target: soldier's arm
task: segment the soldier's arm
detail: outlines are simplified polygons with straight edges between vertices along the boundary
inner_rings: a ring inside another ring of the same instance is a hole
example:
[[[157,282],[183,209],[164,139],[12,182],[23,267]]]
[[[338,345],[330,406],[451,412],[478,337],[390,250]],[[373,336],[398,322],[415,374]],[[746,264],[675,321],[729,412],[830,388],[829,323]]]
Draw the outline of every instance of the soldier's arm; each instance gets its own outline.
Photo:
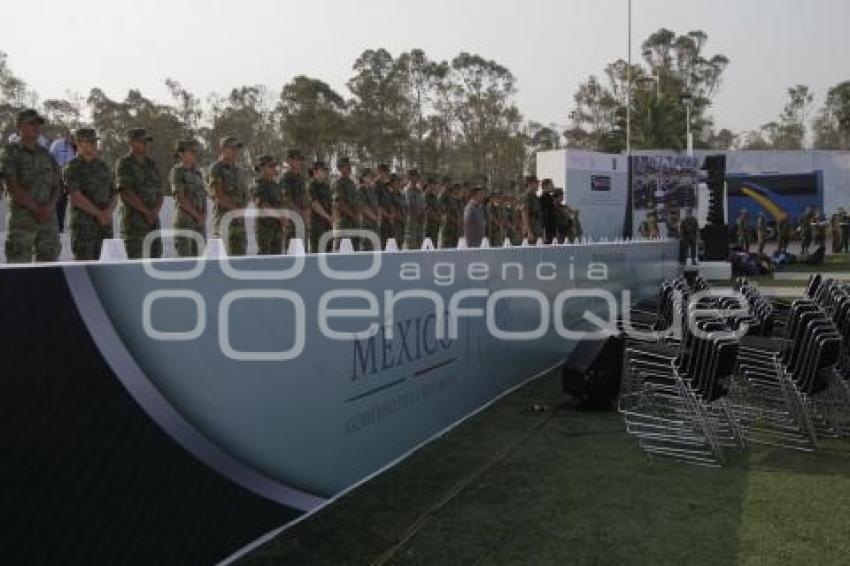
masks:
[[[18,184],[17,180],[10,178],[6,178],[6,186],[11,200],[25,207],[36,215],[39,211],[39,206],[32,198],[28,191]]]
[[[318,200],[311,200],[311,209],[331,224],[332,220],[331,214],[327,211],[325,209]]]
[[[211,184],[217,203],[218,201],[219,206],[227,210],[233,210],[237,208],[233,200],[225,193],[222,182],[215,181]]]

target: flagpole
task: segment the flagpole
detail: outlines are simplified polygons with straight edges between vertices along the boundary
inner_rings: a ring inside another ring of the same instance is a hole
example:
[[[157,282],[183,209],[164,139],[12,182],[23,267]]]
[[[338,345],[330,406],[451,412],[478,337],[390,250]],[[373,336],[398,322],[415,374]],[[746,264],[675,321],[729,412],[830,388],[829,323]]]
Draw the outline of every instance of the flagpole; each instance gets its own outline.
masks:
[[[631,69],[632,65],[632,0],[627,0],[628,26],[627,73],[626,71],[627,84],[626,88],[627,92],[626,111],[626,149],[627,159],[631,154],[631,107],[632,85]]]

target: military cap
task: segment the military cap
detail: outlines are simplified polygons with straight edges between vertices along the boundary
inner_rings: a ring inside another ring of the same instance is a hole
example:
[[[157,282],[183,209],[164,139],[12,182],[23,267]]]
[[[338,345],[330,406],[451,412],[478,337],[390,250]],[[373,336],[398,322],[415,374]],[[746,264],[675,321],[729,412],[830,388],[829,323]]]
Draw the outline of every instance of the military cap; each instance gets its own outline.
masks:
[[[527,185],[532,183],[536,183],[538,182],[538,178],[534,175],[527,175],[525,178],[525,184]]]
[[[99,139],[95,130],[91,128],[80,128],[74,131],[73,137],[75,141],[96,141]]]
[[[339,169],[343,167],[350,167],[351,165],[351,161],[349,157],[347,156],[342,156],[337,159],[336,163],[337,169]]]
[[[242,148],[243,146],[242,142],[238,140],[235,136],[226,136],[221,138],[219,144],[220,148],[223,149],[229,147],[238,148]]]
[[[389,173],[390,171],[390,167],[388,164],[384,163],[380,163],[379,165],[378,163],[377,170],[380,172]]]
[[[45,118],[40,115],[36,110],[31,108],[20,111],[17,115],[17,124],[32,123],[42,125],[46,123]]]
[[[299,149],[289,149],[287,152],[287,159],[292,160],[303,160],[304,156],[303,155]]]
[[[313,163],[312,168],[314,170],[323,170],[327,171],[329,168],[326,162],[321,160],[318,160]]]
[[[280,163],[272,155],[264,154],[257,159],[255,166],[255,170],[259,172],[264,167],[277,165]]]
[[[126,131],[127,141],[152,141],[153,139],[147,132],[145,128],[131,128]]]
[[[390,183],[398,182],[399,180],[399,176],[396,174],[394,173],[390,175],[389,179]]]
[[[186,151],[198,151],[199,147],[199,143],[195,140],[180,140],[175,143],[175,151],[178,153],[182,153]]]
[[[418,169],[412,168],[407,171],[407,176],[410,178],[414,178],[418,179],[420,176]]]

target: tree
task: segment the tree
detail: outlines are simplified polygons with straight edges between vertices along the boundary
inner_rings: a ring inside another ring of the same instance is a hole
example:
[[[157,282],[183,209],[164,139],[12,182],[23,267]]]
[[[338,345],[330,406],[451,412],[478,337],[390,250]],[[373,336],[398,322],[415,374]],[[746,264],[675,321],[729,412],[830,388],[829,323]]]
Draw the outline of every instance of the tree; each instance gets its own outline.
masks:
[[[630,69],[626,61],[618,60],[606,67],[607,84],[603,85],[594,75],[580,86],[574,97],[575,108],[571,115],[571,126],[565,134],[569,145],[602,151],[622,151],[625,147],[625,121],[628,89],[631,85],[632,143],[638,149],[661,148],[682,149],[685,144],[687,103],[690,107],[690,127],[695,139],[695,147],[709,147],[713,133],[712,124],[708,111],[721,84],[722,75],[729,62],[728,58],[720,54],[709,56],[704,53],[708,35],[701,31],[692,31],[680,36],[668,29],[661,29],[649,36],[642,44],[643,64],[633,64]]]
[[[841,149],[846,150],[850,149],[850,81],[845,81],[829,89],[825,103],[814,123],[814,132],[815,136],[814,147],[818,149]]]
[[[284,86],[276,110],[280,118],[280,129],[287,142],[302,149],[306,155],[319,159],[328,159],[338,144],[345,139],[345,119],[346,101],[328,85],[322,81],[301,75],[296,77]]]
[[[390,53],[383,48],[374,50],[367,50],[358,57],[353,66],[355,74],[346,84],[354,97],[350,104],[349,124],[352,142],[360,158],[374,163],[383,161],[391,162],[395,159],[404,164],[404,152],[408,138],[407,122],[404,114],[406,103],[404,95],[403,79],[400,75],[398,66]]]
[[[514,77],[508,69],[497,63],[479,56],[463,52],[452,60],[451,66],[456,78],[456,85],[453,89],[455,116],[459,124],[461,140],[466,148],[474,172],[494,173],[497,145],[505,140],[507,135],[518,132],[521,116],[511,100],[515,92]]]
[[[285,150],[285,144],[279,131],[265,87],[261,85],[253,85],[233,88],[226,97],[213,94],[208,98],[211,109],[212,123],[207,136],[208,146],[217,154],[220,140],[228,136],[236,136],[244,145],[243,158],[249,163],[263,154],[281,155]]]

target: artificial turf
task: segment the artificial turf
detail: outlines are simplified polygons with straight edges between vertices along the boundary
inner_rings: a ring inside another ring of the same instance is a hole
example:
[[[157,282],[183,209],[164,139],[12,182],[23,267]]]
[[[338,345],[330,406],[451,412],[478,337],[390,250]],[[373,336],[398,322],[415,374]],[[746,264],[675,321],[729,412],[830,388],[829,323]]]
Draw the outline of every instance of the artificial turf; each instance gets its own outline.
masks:
[[[242,560],[244,564],[335,565],[379,564],[445,566],[454,565],[677,564],[753,564],[847,564],[850,560],[850,441],[829,441],[815,454],[754,447],[748,454],[733,454],[726,466],[715,470],[648,458],[627,434],[619,414],[586,412],[565,403],[554,375],[530,383],[387,472],[286,531]],[[533,404],[549,404],[550,410],[541,412],[530,410]]]

